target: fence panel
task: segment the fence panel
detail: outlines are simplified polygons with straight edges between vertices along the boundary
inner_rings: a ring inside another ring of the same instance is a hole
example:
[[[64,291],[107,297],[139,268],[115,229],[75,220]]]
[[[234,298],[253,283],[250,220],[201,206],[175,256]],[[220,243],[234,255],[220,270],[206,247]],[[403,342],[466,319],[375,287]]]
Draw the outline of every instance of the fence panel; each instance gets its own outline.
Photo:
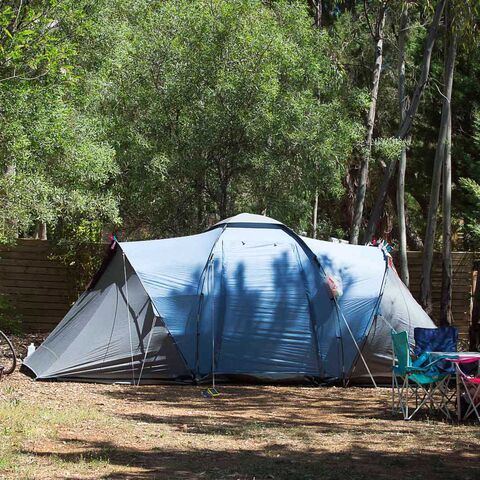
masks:
[[[458,326],[461,339],[468,340],[472,309],[472,293],[474,252],[452,252],[453,277],[452,282],[453,289],[452,294],[452,315],[453,325]],[[442,272],[442,262],[441,253],[435,252],[433,257],[432,280],[433,313],[432,316],[434,321],[438,322],[440,315]],[[422,252],[410,251],[408,256],[410,279],[410,289],[414,297],[419,300],[420,296],[422,261]]]
[[[29,332],[49,332],[58,324],[70,307],[74,300],[74,296],[68,276],[68,268],[52,259],[50,246],[48,242],[40,240],[18,240],[17,245],[0,248],[0,293],[7,294],[10,302],[19,316],[25,330]]]
[[[0,248],[0,293],[7,294],[20,316],[26,331],[42,332],[52,330],[63,317],[75,300],[75,290],[72,286],[71,272],[67,266],[59,263],[52,259],[52,250],[48,241],[34,240],[18,240],[17,245]],[[461,337],[467,339],[471,320],[473,271],[474,254],[470,252],[452,252],[453,268],[453,294],[452,307],[453,323],[459,328]],[[410,275],[410,289],[418,300],[420,292],[422,252],[408,252]],[[435,252],[432,276],[434,309],[433,314],[434,321],[439,319],[441,288],[441,255]],[[103,249],[98,248],[100,256]]]

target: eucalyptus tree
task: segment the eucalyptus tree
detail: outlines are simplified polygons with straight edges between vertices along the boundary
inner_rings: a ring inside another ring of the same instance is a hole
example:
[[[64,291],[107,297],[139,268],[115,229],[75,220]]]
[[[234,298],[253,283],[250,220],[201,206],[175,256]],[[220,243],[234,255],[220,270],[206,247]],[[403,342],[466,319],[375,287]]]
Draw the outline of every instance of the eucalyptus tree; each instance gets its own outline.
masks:
[[[452,139],[452,93],[458,42],[461,48],[471,49],[471,43],[475,44],[478,39],[478,17],[480,7],[477,2],[457,2],[449,0],[445,15],[445,49],[444,86],[442,94],[442,112],[435,155],[425,238],[425,244],[422,268],[421,301],[426,311],[430,313],[432,309],[432,296],[431,273],[436,230],[437,216],[440,195],[442,191],[442,284],[440,322],[444,325],[451,324],[452,280],[452,261],[451,257],[452,245]]]
[[[398,139],[403,140],[407,137],[410,131],[419,106],[421,99],[429,78],[432,55],[437,36],[437,34],[447,0],[438,0],[433,14],[425,44],[421,67],[421,71],[412,94],[410,105],[405,115],[400,127],[396,133]],[[370,215],[365,235],[366,240],[371,239],[375,233],[383,211],[388,192],[389,186],[397,168],[398,157],[389,162],[385,170],[381,184],[373,207]]]
[[[422,268],[421,303],[426,312],[431,315],[432,309],[431,274],[438,207],[442,174],[442,169],[446,175],[444,178],[445,194],[450,196],[451,185],[451,103],[456,52],[456,35],[453,31],[453,9],[448,7],[446,17],[447,45],[446,49],[444,73],[444,84],[442,113],[435,156],[427,221]],[[451,258],[449,247],[447,250],[444,268],[450,271],[448,275],[449,286],[447,295],[451,298]],[[450,243],[451,239],[450,224],[450,214],[448,211],[448,222],[444,217],[445,228],[443,233],[447,235],[446,242]],[[448,324],[450,320],[447,312],[443,312],[444,316],[442,322]],[[449,203],[445,206],[450,210],[450,203]]]
[[[308,1],[312,16],[314,20],[314,26],[319,29],[322,25],[323,7],[323,0],[308,0]]]
[[[399,239],[400,275],[402,280],[406,286],[409,286],[409,276],[407,252],[406,218],[405,209],[405,178],[407,162],[407,147],[403,144],[399,160],[397,187],[397,197],[396,195]],[[406,48],[407,33],[408,25],[408,3],[402,0],[398,38],[398,48],[399,52],[398,57],[398,95],[400,115],[400,123],[403,123],[408,107],[408,101],[405,89]]]
[[[377,107],[377,100],[382,69],[383,57],[384,32],[388,2],[382,0],[378,7],[378,11],[374,27],[370,27],[372,37],[375,43],[374,56],[374,63],[372,79],[372,85],[370,93],[370,104],[367,119],[367,129],[365,143],[362,148],[362,158],[355,201],[353,218],[350,237],[350,241],[353,245],[358,243],[360,228],[362,222],[368,178],[370,160],[372,153],[373,134],[374,130]],[[369,13],[365,11],[366,20],[369,25]]]

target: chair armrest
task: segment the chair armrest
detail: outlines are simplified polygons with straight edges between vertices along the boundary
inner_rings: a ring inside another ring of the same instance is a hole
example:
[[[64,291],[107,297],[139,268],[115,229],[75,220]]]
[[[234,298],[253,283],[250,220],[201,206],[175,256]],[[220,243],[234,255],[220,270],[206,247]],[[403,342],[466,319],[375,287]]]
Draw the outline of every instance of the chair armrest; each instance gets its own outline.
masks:
[[[423,352],[417,359],[412,362],[412,366],[416,368],[421,368],[424,363],[428,362],[429,358],[429,354],[427,352]]]
[[[410,366],[412,367],[407,367],[406,372],[410,374],[414,374],[417,373],[421,374],[426,373],[430,370],[429,369],[420,367]]]

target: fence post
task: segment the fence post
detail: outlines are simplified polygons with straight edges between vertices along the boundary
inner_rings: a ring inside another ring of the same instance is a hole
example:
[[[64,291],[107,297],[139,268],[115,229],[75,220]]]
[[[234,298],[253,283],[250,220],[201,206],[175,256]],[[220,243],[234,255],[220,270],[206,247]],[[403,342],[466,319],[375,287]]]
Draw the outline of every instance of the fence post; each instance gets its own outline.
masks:
[[[470,347],[469,345],[470,350],[475,351],[480,347],[480,282],[478,278],[478,273],[480,265],[480,260],[475,260],[473,265],[472,280],[473,302],[470,330]]]

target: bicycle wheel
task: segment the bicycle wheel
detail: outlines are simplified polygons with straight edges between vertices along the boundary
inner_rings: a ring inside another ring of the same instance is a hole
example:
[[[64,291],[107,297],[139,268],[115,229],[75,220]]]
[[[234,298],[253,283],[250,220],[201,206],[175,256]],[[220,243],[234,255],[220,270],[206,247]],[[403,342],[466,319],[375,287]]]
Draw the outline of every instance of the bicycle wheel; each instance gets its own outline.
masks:
[[[0,330],[0,367],[3,367],[3,374],[7,375],[13,373],[16,367],[17,360],[14,348],[11,342],[7,336]]]

